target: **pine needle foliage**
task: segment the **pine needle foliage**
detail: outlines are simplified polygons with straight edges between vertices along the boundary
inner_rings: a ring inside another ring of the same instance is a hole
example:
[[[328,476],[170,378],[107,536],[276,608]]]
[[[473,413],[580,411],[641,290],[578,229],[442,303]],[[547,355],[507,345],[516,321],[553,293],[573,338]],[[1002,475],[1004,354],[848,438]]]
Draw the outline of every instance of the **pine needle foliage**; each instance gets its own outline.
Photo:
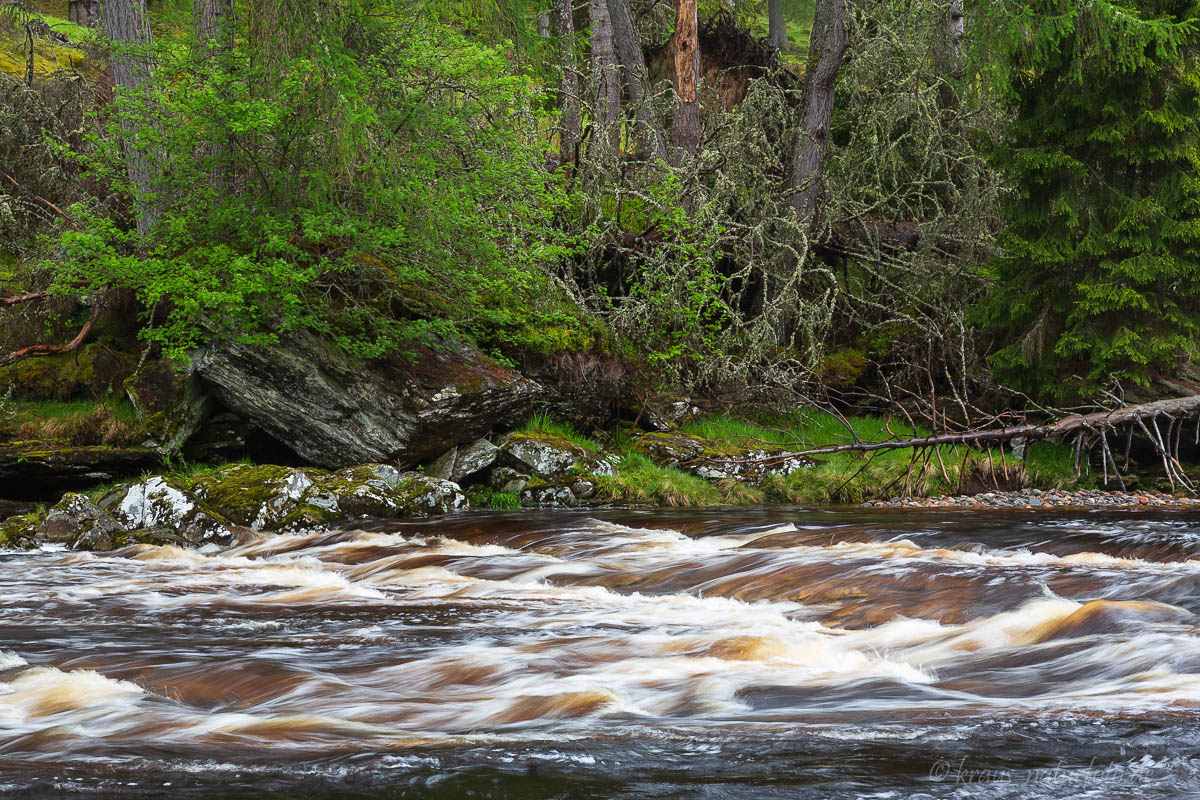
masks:
[[[1003,56],[991,76],[1014,116],[993,156],[1016,190],[1004,210],[1007,227],[1000,240],[1004,253],[993,265],[994,287],[980,314],[1001,345],[990,360],[1000,377],[1022,389],[1064,399],[1091,394],[1114,380],[1145,385],[1155,374],[1195,355],[1200,315],[1200,73],[1197,62],[1200,28],[1195,4],[1178,0],[1152,0],[1140,3],[1069,0],[1036,0],[995,8],[986,16],[984,38],[1001,46]]]

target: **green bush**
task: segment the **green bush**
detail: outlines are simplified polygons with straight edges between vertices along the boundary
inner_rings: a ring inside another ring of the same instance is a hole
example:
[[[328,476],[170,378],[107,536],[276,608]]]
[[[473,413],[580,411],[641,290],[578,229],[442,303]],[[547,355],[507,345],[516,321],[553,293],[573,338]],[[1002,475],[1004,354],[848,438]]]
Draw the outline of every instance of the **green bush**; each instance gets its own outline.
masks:
[[[147,236],[128,230],[126,218],[97,204],[72,209],[83,230],[62,233],[59,260],[50,265],[63,289],[74,283],[130,289],[147,309],[144,336],[175,356],[214,336],[267,344],[281,332],[301,325],[326,335],[360,357],[377,357],[445,337],[463,337],[500,351],[579,349],[592,346],[600,334],[563,292],[554,288],[544,268],[559,252],[550,223],[559,192],[541,168],[544,147],[538,136],[540,94],[528,77],[511,69],[502,51],[477,44],[407,5],[355,0],[326,15],[264,22],[267,6],[252,12],[230,53],[211,56],[170,43],[157,49],[158,68],[152,90],[119,97],[92,154],[76,154],[97,184],[110,186],[125,206],[159,217]],[[136,121],[135,147],[157,167],[151,190],[139,196],[122,176],[122,124]]]

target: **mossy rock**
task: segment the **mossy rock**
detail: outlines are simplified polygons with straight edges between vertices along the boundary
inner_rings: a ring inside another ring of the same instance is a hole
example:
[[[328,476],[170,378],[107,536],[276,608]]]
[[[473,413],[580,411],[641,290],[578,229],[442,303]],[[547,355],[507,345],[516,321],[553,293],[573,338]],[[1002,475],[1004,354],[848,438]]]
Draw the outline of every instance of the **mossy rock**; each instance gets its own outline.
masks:
[[[122,529],[122,525],[107,511],[91,501],[86,495],[78,493],[68,493],[45,514],[38,527],[37,536],[42,541],[57,543],[66,543],[73,549],[112,549],[100,547],[76,547],[79,542],[101,542]]]
[[[225,546],[233,543],[235,536],[232,523],[220,513],[202,504],[191,494],[189,481],[171,476],[153,476],[142,481],[118,487],[103,498],[98,505],[113,516],[125,530],[167,529],[193,545],[215,544]]]
[[[701,457],[712,446],[708,441],[700,437],[677,430],[671,431],[657,431],[644,434],[637,439],[633,447],[634,452],[644,455],[657,465],[665,467],[676,467]]]
[[[500,459],[505,465],[525,473],[551,479],[555,479],[584,474],[615,475],[615,460],[596,450],[544,432],[511,434],[500,445]]]
[[[12,549],[25,550],[32,549],[37,546],[36,533],[42,516],[36,512],[31,512],[26,514],[10,517],[0,522],[0,549]]]
[[[713,482],[732,480],[757,485],[768,475],[786,475],[813,466],[816,462],[808,457],[791,455],[787,448],[732,446],[676,430],[668,432],[651,432],[643,435],[635,442],[633,450],[647,457],[658,466],[680,469]]]
[[[324,494],[312,492],[314,481],[329,474],[321,470],[271,465],[254,465],[238,464],[194,479],[191,488],[197,499],[231,522],[257,530],[291,530],[339,521],[344,518],[334,499],[325,499]]]
[[[147,362],[139,370],[124,381],[124,389],[149,435],[155,448],[166,454],[177,453],[188,439],[199,429],[212,409],[212,402],[203,392],[198,379],[192,370],[180,368],[171,362],[159,360]]]
[[[450,512],[467,507],[466,500],[457,484],[413,472],[403,473],[387,464],[365,464],[331,473],[313,468],[296,468],[271,465],[237,465],[194,479],[191,489],[198,499],[232,522],[258,530],[293,530],[336,523],[363,517],[397,517]]]

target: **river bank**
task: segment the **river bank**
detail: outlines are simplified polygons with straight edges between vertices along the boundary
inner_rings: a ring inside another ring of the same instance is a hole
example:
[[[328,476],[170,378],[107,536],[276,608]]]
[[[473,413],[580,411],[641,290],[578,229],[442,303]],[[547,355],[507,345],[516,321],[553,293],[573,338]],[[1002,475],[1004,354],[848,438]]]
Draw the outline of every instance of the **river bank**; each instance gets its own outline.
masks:
[[[939,496],[922,498],[904,498],[894,497],[886,500],[868,501],[862,504],[865,508],[955,508],[962,507],[980,510],[989,508],[1030,509],[1063,508],[1117,508],[1162,507],[1200,508],[1200,498],[1168,494],[1156,491],[1135,492],[1094,490],[1087,489],[1075,491],[1030,489],[1025,491],[1003,492],[986,492],[970,495]]]

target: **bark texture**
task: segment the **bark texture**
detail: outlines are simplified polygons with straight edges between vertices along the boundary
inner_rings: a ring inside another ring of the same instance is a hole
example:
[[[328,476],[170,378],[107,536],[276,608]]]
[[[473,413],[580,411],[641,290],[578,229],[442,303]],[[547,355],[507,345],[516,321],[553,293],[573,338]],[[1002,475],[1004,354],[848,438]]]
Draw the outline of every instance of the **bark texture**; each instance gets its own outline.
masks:
[[[782,0],[768,0],[768,42],[770,46],[779,51],[784,51],[788,49],[788,42],[785,19],[783,11]]]
[[[591,140],[601,142],[613,153],[620,152],[620,118],[621,88],[618,64],[613,35],[613,30],[606,0],[590,0],[588,7],[591,26],[591,63],[592,81],[595,88],[595,101],[592,115],[595,132]]]
[[[205,61],[211,61],[214,68],[222,68],[225,55],[233,51],[235,40],[234,0],[194,0],[193,15],[197,57]],[[213,188],[222,194],[232,193],[234,187],[234,173],[230,158],[231,149],[227,141],[212,141],[205,149],[205,156],[211,164],[210,171]]]
[[[145,0],[107,0],[104,9],[105,33],[117,48],[112,60],[114,86],[133,94],[143,91],[151,82],[153,63],[147,50],[152,41],[146,13]],[[156,159],[136,144],[137,124],[126,118],[121,124],[125,135],[124,149],[126,158],[128,178],[137,195],[137,229],[140,234],[146,234],[156,225],[159,215],[154,192],[157,169]]]
[[[574,42],[574,28],[572,0],[554,0],[554,14],[561,55],[560,60],[560,79],[559,86],[561,113],[559,129],[560,141],[560,164],[573,163],[577,161],[580,136],[579,90],[579,79],[576,64]]]
[[[637,120],[638,136],[643,146],[654,159],[666,161],[668,156],[665,136],[647,96],[646,85],[647,71],[640,40],[625,0],[607,0],[614,36],[615,47],[623,68],[625,81]]]
[[[101,0],[68,0],[68,19],[72,22],[87,27],[92,27],[100,23],[102,16],[102,7]]]
[[[232,24],[234,9],[233,0],[193,0],[193,18],[198,47],[210,52],[227,52],[233,48],[234,40],[234,28]]]
[[[791,181],[794,192],[792,203],[800,223],[808,229],[812,226],[822,186],[823,171],[828,149],[830,127],[834,109],[835,85],[848,44],[847,14],[844,0],[819,0],[812,32],[804,91],[803,115],[794,152]]]
[[[675,145],[686,153],[693,154],[699,146],[701,135],[700,112],[698,98],[698,86],[700,67],[700,55],[697,0],[676,0],[676,23],[671,42],[674,68],[674,82],[679,104],[673,121],[672,136]]]

